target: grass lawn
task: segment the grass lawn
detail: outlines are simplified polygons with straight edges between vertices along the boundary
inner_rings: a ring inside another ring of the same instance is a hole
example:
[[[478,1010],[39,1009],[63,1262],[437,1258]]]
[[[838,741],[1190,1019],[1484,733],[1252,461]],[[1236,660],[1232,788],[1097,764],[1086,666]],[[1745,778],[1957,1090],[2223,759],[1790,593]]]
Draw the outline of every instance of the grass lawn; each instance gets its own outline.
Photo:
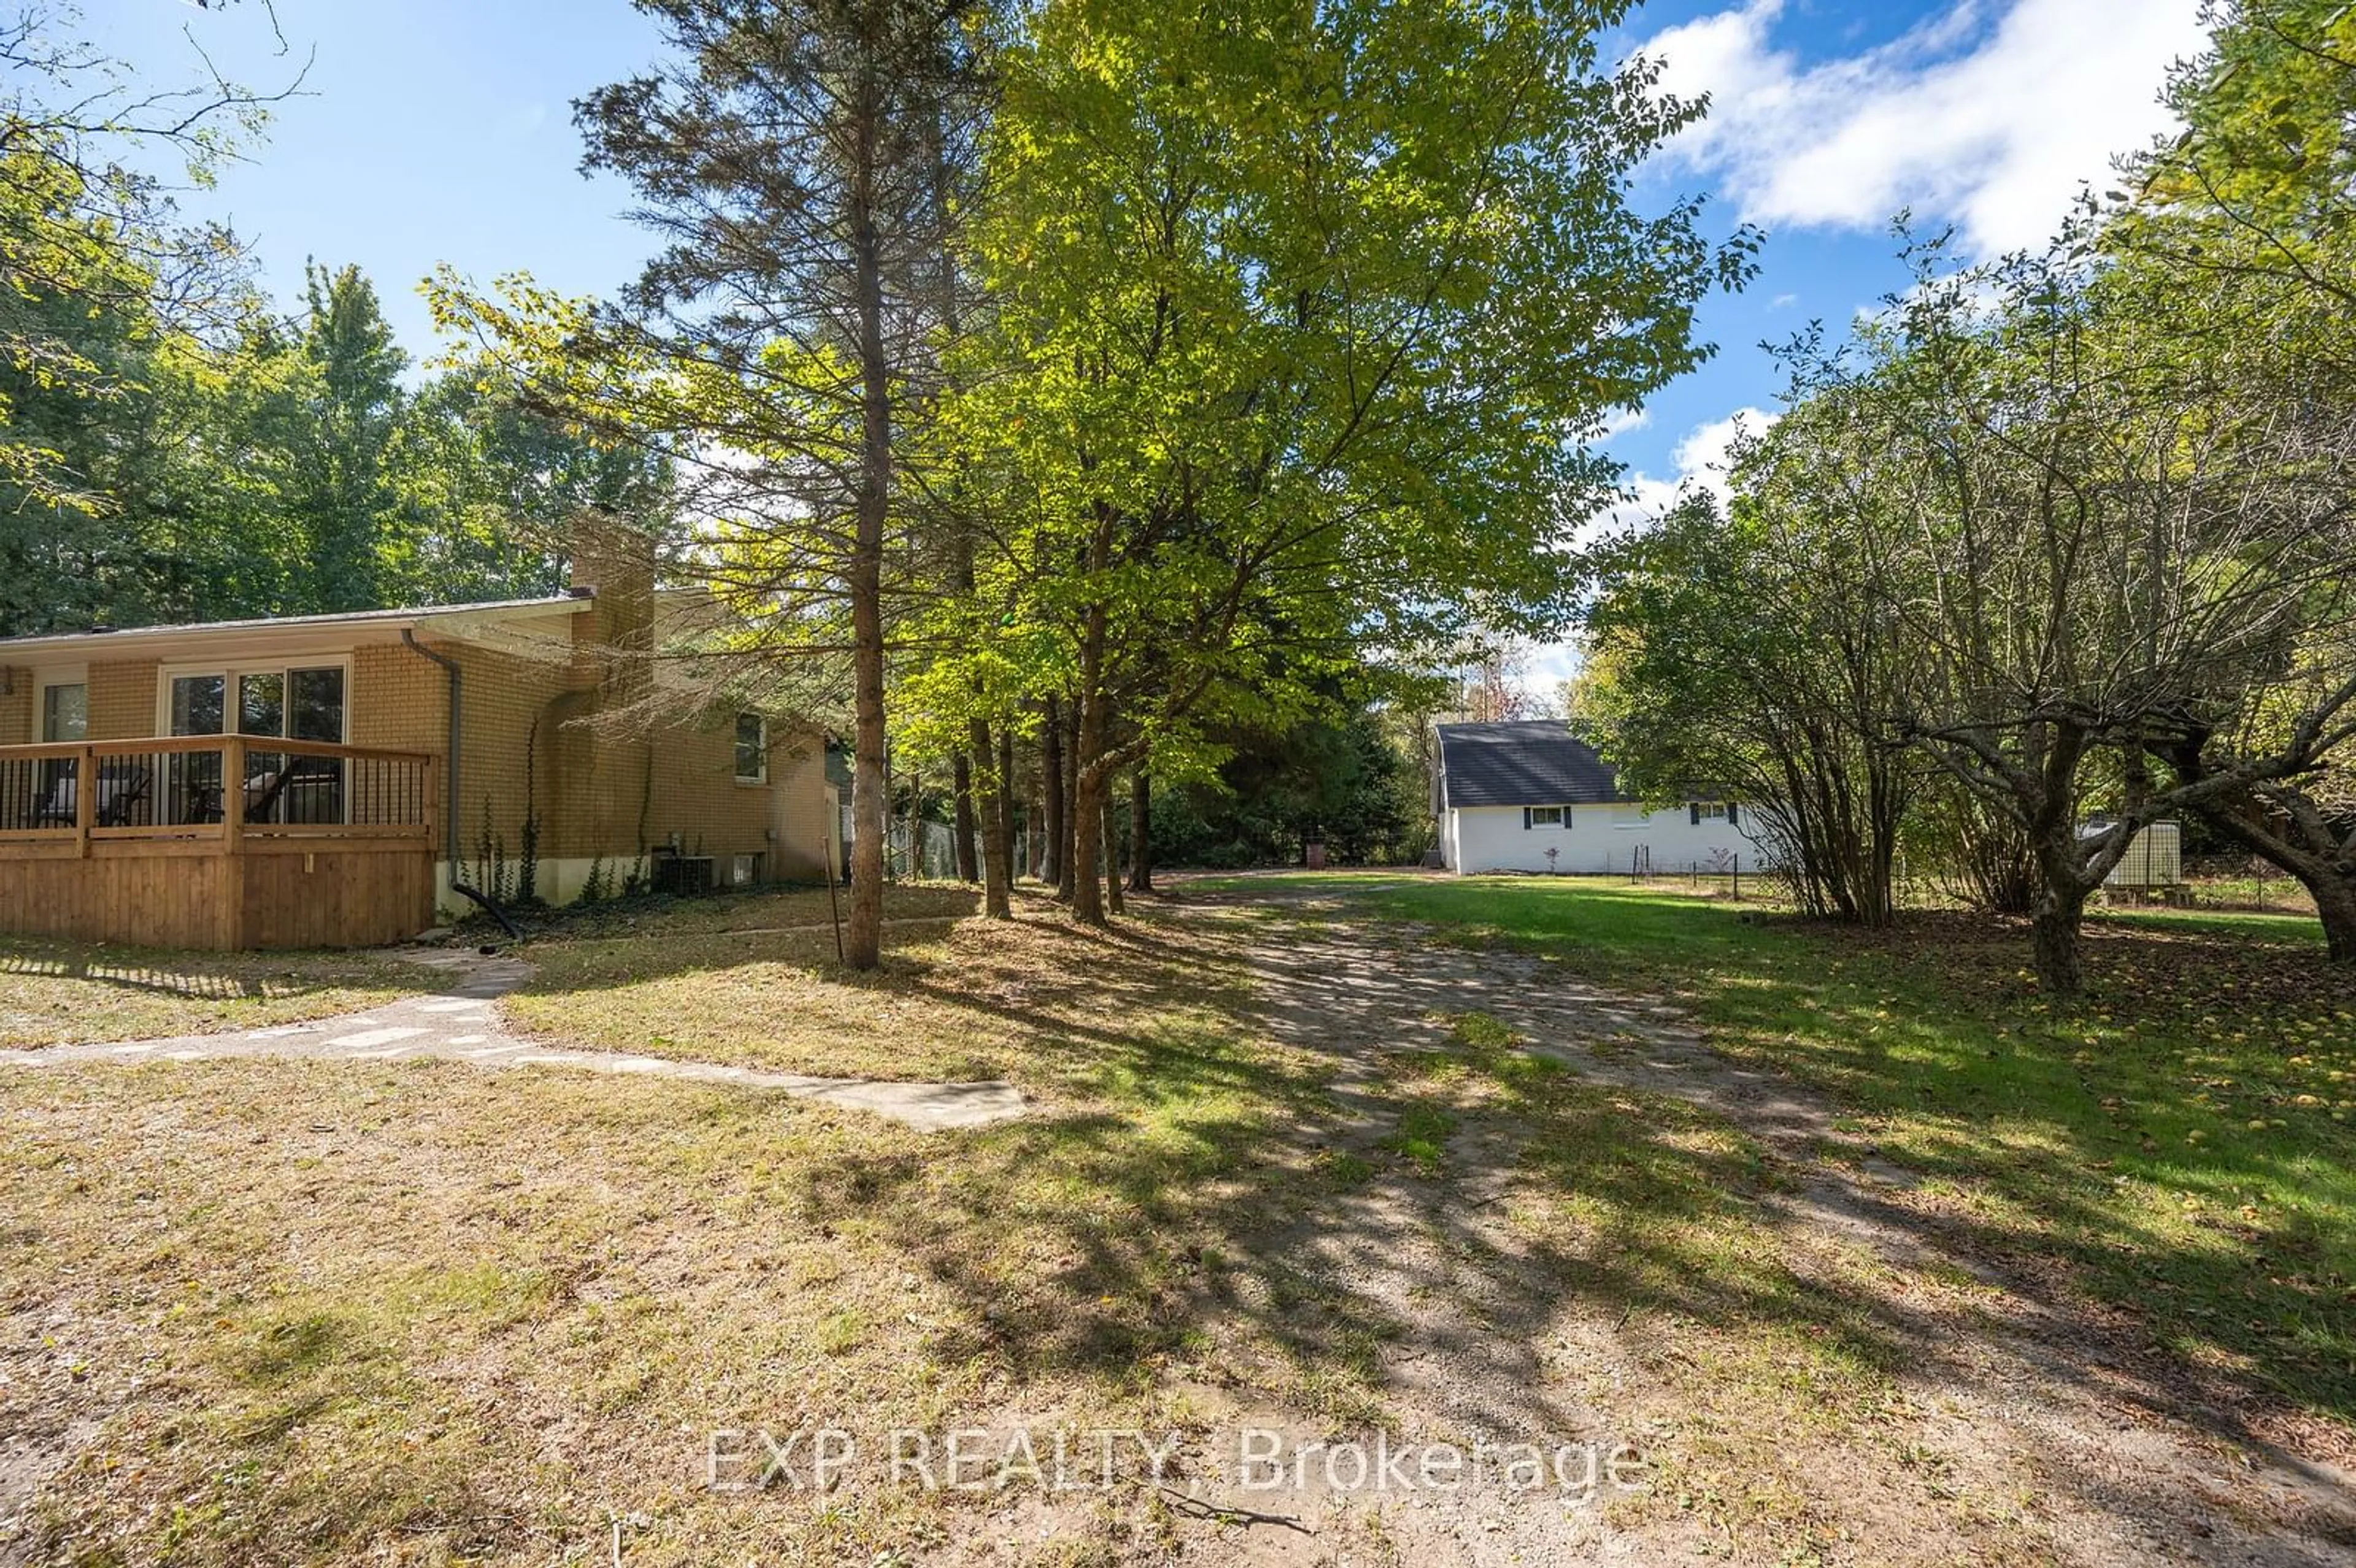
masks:
[[[2119,1313],[2228,1407],[2255,1399],[2295,1426],[2299,1413],[2356,1427],[2356,969],[2324,964],[2319,929],[2297,917],[2142,911],[2097,914],[2087,926],[2089,989],[2074,1002],[2041,997],[2029,973],[2026,926],[1956,915],[1915,915],[1883,934],[1841,931],[1719,901],[1591,879],[1376,879],[1301,876],[1196,885],[1346,893],[1349,907],[1429,923],[1441,940],[1521,948],[1558,957],[1581,975],[1674,997],[1708,1025],[1711,1044],[1734,1058],[1788,1071],[1849,1108],[1847,1125],[1890,1159],[1930,1179],[1910,1200],[1974,1251],[2033,1269],[2051,1267]]]
[[[884,935],[889,965],[868,976],[847,975],[836,962],[830,896],[823,889],[679,902],[653,914],[600,913],[517,949],[539,972],[533,983],[502,1005],[514,1027],[565,1044],[832,1076],[940,1080],[1008,1076],[1034,1084],[1051,1067],[1028,1049],[1027,1004],[1039,991],[1066,996],[1086,988],[1091,959],[1087,946],[1051,950],[1003,945],[978,923],[964,923],[980,906],[978,893],[961,885],[919,885],[889,889]],[[1034,915],[1053,906],[1031,897],[1025,909]]]
[[[117,1040],[249,1029],[359,1010],[434,985],[439,977],[419,966],[362,954],[171,952],[0,935],[0,1049]]]
[[[1619,1077],[1659,1048],[1642,1002],[1582,1002],[1571,978],[1675,996],[1737,1060],[1786,1064],[1829,1093],[1863,1141],[1929,1179],[1892,1199],[1973,1250],[2134,1323],[2169,1370],[2301,1453],[2342,1455],[2348,1421],[2347,991],[2295,943],[2240,944],[2179,920],[2106,927],[2086,1008],[2048,1009],[2019,976],[2012,945],[1945,925],[1866,941],[1601,884],[1327,879],[1251,886],[1307,898],[1141,905],[1116,933],[1081,932],[1030,902],[1012,929],[963,920],[965,890],[899,890],[884,970],[854,978],[833,966],[823,892],[749,896],[570,922],[524,948],[541,977],[501,1006],[532,1033],[574,1044],[874,1077],[1013,1077],[1033,1114],[994,1127],[926,1136],[854,1111],[696,1083],[433,1062],[221,1061],[68,1066],[0,1079],[0,1562],[209,1564],[607,1563],[617,1529],[625,1563],[1408,1564],[1576,1558],[1610,1531],[1642,1562],[2029,1563],[2133,1561],[2153,1539],[2084,1532],[2146,1509],[2145,1493],[2067,1488],[1994,1430],[2008,1405],[1925,1377],[1987,1337],[2003,1295],[1965,1269],[1897,1269],[1865,1246],[1778,1215],[1794,1175],[1726,1116]],[[1214,1475],[1222,1437],[1248,1420],[1312,1440],[1379,1430],[1427,1441],[1488,1419],[1633,1445],[1648,1487],[1590,1508],[1486,1497],[1476,1509],[1273,1500],[1315,1533],[1187,1506],[1125,1459],[1112,1491],[925,1491],[857,1467],[837,1490],[715,1491],[705,1470],[715,1432],[842,1426],[874,1457],[890,1428],[1178,1433],[1187,1477]],[[1532,997],[1585,1036],[1580,1051],[1528,1050]],[[2147,983],[2156,965],[2207,976],[2198,992]],[[2135,1425],[2124,1403],[2099,1423],[2105,1444]]]

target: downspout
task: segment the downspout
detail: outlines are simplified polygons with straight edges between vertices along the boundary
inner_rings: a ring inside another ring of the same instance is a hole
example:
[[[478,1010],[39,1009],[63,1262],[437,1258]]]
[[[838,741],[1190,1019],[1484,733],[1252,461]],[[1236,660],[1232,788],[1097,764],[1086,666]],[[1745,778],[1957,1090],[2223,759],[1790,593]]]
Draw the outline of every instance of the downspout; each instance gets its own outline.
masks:
[[[456,661],[417,642],[411,627],[402,627],[402,642],[412,651],[441,667],[447,675],[448,710],[445,845],[451,891],[474,901],[495,919],[513,940],[521,940],[522,933],[489,899],[461,880],[459,823],[461,809],[461,760],[463,673]]]

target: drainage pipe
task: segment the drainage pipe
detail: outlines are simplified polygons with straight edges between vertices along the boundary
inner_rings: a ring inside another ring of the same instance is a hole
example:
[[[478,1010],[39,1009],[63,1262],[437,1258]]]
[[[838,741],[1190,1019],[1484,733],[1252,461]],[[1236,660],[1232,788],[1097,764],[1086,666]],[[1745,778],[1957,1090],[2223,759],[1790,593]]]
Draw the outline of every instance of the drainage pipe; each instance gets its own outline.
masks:
[[[401,640],[412,651],[441,667],[447,675],[448,719],[446,754],[447,785],[445,816],[445,846],[451,891],[472,901],[493,917],[513,940],[521,940],[521,933],[506,913],[486,896],[461,880],[459,826],[461,805],[461,752],[463,701],[463,672],[456,661],[417,642],[412,628],[403,627]]]

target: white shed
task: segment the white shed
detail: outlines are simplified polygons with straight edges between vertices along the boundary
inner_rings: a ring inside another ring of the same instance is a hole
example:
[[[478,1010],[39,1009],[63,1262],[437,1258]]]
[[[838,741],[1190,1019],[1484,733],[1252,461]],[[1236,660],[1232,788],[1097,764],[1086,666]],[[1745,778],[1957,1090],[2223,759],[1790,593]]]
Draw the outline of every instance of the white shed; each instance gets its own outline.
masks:
[[[1613,769],[1558,720],[1443,724],[1439,727],[1440,776],[1437,794],[1442,864],[1459,874],[1501,871],[1568,874],[1722,872],[1765,869],[1764,853],[1748,833],[1739,803],[1696,800],[1652,809],[1621,793]]]

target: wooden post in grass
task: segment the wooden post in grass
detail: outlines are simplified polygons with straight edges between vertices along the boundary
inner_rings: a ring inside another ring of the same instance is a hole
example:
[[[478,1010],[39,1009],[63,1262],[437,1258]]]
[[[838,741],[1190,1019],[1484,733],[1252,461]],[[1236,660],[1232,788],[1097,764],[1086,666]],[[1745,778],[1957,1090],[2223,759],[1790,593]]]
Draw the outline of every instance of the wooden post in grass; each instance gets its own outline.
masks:
[[[839,964],[845,960],[844,940],[840,906],[838,886],[839,877],[824,835],[822,833],[819,857],[830,896],[830,906]]]
[[[1738,851],[1731,856],[1732,890],[1731,895],[1734,901],[1739,901],[1740,897],[1740,856]]]

